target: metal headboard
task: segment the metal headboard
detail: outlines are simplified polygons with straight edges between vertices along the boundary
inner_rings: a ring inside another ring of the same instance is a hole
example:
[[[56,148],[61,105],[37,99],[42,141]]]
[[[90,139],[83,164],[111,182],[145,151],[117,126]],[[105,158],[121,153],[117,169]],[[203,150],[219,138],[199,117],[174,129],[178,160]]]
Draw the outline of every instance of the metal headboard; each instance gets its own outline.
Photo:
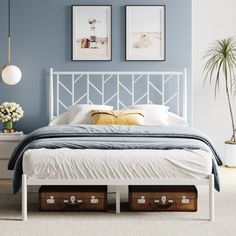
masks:
[[[172,111],[181,116],[187,121],[188,117],[187,107],[187,71],[185,68],[183,72],[176,71],[142,72],[86,72],[78,71],[74,72],[64,71],[54,71],[52,67],[50,70],[49,97],[49,119],[50,121],[56,116],[68,109],[69,106],[76,104],[102,104],[113,105],[117,110],[129,105],[142,104],[164,104],[170,106]]]

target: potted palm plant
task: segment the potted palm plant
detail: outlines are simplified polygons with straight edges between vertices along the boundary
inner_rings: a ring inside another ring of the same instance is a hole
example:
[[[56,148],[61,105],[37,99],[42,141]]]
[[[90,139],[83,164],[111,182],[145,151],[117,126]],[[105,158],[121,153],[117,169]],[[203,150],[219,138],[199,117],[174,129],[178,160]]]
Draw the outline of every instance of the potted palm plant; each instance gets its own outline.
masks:
[[[229,167],[236,167],[236,131],[235,126],[234,113],[232,105],[232,98],[236,89],[235,90],[236,80],[234,72],[236,68],[236,39],[232,37],[221,40],[217,40],[213,46],[208,50],[204,56],[204,60],[206,61],[204,68],[205,75],[205,79],[204,84],[208,79],[211,84],[214,80],[215,92],[215,97],[219,89],[220,81],[224,79],[225,90],[228,104],[229,112],[231,120],[232,134],[231,138],[225,142],[225,165]]]

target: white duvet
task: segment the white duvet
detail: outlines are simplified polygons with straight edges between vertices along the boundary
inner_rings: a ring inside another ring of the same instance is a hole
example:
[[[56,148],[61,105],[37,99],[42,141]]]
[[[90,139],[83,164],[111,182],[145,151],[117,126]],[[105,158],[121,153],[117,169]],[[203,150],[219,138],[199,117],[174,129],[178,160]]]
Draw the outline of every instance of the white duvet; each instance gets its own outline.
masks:
[[[92,149],[76,150],[64,148],[60,149],[45,149],[32,149],[25,151],[23,159],[23,172],[31,179],[105,179],[149,179],[158,178],[162,179],[175,178],[206,178],[212,172],[212,157],[210,152],[199,150],[139,150],[102,150]]]

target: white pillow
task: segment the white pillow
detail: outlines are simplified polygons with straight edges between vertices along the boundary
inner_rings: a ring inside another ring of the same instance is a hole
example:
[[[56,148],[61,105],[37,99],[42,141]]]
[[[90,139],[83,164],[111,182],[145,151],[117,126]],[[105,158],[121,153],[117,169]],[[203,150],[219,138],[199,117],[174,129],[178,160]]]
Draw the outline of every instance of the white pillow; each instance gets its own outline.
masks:
[[[52,120],[49,124],[49,126],[63,125],[68,124],[68,113],[69,115],[68,111],[66,112],[65,112],[61,114]]]
[[[168,125],[167,121],[168,119],[168,111],[169,107],[162,105],[153,105],[146,104],[142,105],[136,105],[130,106],[124,109],[132,109],[141,110],[145,110],[145,116],[144,125]]]
[[[189,124],[181,117],[171,112],[168,113],[168,117],[167,121],[168,125],[174,125],[185,126],[189,126]]]
[[[90,115],[91,110],[112,110],[113,108],[112,106],[102,105],[95,105],[81,104],[77,104],[79,105],[74,105],[69,108],[68,113],[69,111],[68,119],[68,123],[71,124],[92,124],[91,121],[91,113]]]

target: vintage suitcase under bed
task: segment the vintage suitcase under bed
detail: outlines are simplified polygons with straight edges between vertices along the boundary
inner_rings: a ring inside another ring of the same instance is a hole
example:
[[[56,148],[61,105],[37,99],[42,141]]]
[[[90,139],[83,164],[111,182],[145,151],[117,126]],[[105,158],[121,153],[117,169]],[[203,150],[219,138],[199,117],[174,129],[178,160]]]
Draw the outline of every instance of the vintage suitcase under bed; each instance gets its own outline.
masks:
[[[130,210],[135,211],[176,211],[193,212],[197,211],[197,190],[195,186],[129,186],[129,202]]]
[[[41,186],[39,192],[39,209],[42,211],[105,211],[107,207],[107,186]]]

